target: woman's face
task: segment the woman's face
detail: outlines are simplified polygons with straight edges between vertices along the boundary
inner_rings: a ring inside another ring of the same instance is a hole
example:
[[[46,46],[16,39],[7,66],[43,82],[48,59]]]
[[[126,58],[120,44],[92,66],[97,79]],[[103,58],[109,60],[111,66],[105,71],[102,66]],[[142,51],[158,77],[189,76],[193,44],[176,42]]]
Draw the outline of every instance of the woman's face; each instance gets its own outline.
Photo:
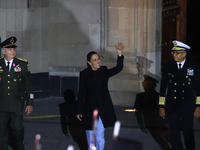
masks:
[[[101,65],[101,61],[99,55],[97,54],[93,54],[91,57],[90,61],[87,61],[87,62],[92,68],[92,70],[98,70],[99,69]]]

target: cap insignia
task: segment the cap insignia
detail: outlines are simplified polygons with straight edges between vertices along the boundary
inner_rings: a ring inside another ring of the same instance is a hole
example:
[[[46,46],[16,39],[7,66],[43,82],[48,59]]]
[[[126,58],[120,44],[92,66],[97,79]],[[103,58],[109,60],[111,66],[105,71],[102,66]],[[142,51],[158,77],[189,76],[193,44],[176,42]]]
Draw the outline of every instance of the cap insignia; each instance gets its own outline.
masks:
[[[173,43],[176,48],[177,46],[177,42],[175,42]]]
[[[14,43],[14,39],[13,38],[9,41],[13,44]]]

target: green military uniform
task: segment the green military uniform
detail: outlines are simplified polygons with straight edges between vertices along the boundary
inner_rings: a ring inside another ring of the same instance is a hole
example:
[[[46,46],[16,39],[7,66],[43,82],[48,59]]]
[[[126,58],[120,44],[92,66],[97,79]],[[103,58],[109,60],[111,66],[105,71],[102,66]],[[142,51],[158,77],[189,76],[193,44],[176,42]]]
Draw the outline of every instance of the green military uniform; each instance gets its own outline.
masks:
[[[16,150],[22,150],[24,149],[23,142],[24,131],[23,122],[23,110],[25,99],[25,94],[27,94],[28,99],[27,97],[26,104],[28,106],[33,106],[33,99],[34,99],[32,87],[30,77],[30,71],[28,61],[17,58],[13,58],[13,61],[11,65],[10,71],[7,69],[4,58],[1,58],[0,61],[0,115],[0,149],[5,150],[7,150],[8,137],[7,126],[8,125],[11,127],[12,131],[15,136],[16,140]],[[13,42],[9,45],[15,44]],[[6,45],[1,43],[1,47],[2,45]]]
[[[1,58],[0,61],[0,107],[0,111],[5,111],[12,112],[19,111],[23,110],[24,104],[24,91],[28,92],[27,93],[27,94],[31,94],[32,92],[32,88],[30,80],[30,75],[29,64],[25,61],[18,58],[14,58],[12,66],[9,73],[8,71],[5,64],[4,58]],[[29,105],[33,105],[33,100],[28,96],[29,97],[26,104]]]

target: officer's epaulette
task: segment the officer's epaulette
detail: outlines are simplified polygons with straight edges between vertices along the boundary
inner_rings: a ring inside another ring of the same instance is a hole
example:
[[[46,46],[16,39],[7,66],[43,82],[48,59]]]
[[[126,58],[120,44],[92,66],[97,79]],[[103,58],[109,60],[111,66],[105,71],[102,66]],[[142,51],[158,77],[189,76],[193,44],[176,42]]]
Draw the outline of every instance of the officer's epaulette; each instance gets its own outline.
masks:
[[[27,60],[21,58],[17,58],[17,59],[22,61],[27,62]]]

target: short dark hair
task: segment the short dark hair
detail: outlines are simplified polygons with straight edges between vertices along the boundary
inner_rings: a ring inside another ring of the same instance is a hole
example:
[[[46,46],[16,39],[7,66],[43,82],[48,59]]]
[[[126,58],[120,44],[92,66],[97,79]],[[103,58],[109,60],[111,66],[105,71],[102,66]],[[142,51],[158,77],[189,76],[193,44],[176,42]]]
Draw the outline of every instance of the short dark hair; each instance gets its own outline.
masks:
[[[92,55],[96,54],[100,57],[98,53],[94,51],[92,51],[88,53],[87,56],[87,61],[91,61],[90,60],[92,56]],[[87,66],[90,67],[90,66],[87,62]]]

